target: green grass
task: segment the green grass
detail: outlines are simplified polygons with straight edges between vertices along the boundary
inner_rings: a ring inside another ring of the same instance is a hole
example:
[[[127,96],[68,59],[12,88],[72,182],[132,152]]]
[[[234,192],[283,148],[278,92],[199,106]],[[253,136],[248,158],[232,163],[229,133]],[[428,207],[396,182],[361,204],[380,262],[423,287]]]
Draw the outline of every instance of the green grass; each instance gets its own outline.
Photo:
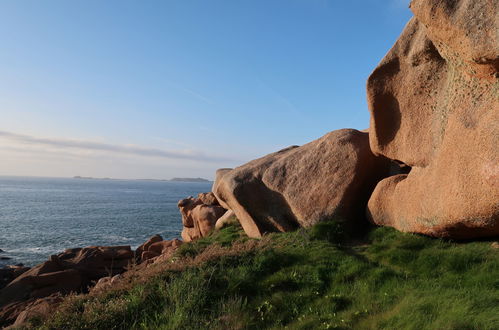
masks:
[[[46,320],[33,320],[33,326],[48,329],[335,329],[499,329],[499,251],[490,247],[490,242],[458,243],[398,232],[388,228],[376,228],[361,240],[351,241],[336,222],[322,224],[310,229],[290,233],[269,235],[258,241],[245,238],[239,227],[232,226],[194,243],[183,245],[172,262],[174,266],[163,270],[126,288],[117,289],[97,295],[71,297],[57,312]]]

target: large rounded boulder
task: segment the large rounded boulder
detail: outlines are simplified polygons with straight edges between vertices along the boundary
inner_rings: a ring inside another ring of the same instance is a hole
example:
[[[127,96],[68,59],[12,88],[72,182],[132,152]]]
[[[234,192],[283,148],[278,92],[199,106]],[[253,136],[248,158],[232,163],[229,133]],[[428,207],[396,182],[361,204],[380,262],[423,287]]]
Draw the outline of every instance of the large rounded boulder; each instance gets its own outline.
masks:
[[[378,181],[387,175],[387,160],[376,156],[370,151],[368,133],[350,129],[342,129],[330,133],[315,141],[299,147],[294,146],[252,161],[233,170],[225,169],[219,170],[213,187],[213,191],[220,203],[233,211],[248,236],[259,237],[265,232],[278,231],[285,232],[301,227],[309,227],[321,221],[337,218],[342,218],[352,224],[362,222],[367,201],[372,190]]]

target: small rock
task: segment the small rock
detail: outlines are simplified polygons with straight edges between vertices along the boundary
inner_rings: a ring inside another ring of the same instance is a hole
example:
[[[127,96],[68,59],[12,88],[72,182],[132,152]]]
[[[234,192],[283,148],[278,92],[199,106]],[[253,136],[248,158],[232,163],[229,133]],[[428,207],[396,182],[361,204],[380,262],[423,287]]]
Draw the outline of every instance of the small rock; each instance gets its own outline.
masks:
[[[139,262],[143,260],[141,259],[143,252],[148,251],[149,248],[152,244],[163,241],[163,238],[158,233],[147,240],[146,242],[139,246],[135,252],[135,259]]]
[[[0,260],[10,260],[13,258],[9,257],[4,256],[0,257]]]
[[[150,251],[144,251],[143,253],[142,251],[141,260],[143,261],[154,258],[160,255],[161,254],[156,252]]]

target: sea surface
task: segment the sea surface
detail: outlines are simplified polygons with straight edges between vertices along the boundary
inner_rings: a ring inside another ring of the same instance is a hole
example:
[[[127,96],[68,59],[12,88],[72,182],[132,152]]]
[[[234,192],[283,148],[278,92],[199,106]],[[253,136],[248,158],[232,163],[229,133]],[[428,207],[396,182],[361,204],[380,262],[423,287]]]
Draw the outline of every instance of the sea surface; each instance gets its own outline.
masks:
[[[4,252],[0,252],[0,259],[5,256],[11,260],[0,260],[0,267],[10,264],[22,263],[28,266],[32,266],[44,261],[51,255],[61,252],[68,248],[96,245],[131,245],[134,249],[154,234],[160,234],[165,239],[179,237],[182,227],[181,218],[177,205],[177,201],[188,196],[211,190],[211,183],[200,183],[156,181],[82,179],[8,177],[0,177],[0,247]]]

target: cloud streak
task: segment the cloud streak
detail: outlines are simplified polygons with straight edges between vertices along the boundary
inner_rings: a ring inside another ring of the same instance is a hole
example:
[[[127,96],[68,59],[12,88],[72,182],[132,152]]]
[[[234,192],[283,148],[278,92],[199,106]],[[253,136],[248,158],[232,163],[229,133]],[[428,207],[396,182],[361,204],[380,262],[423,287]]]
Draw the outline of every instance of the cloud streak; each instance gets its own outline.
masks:
[[[237,160],[229,158],[207,155],[201,152],[185,151],[174,151],[131,145],[121,145],[90,141],[59,138],[50,138],[38,137],[10,132],[0,130],[0,139],[5,139],[31,145],[38,145],[66,149],[73,149],[89,151],[109,152],[126,155],[146,157],[154,157],[170,159],[198,161],[203,162],[232,162]]]

